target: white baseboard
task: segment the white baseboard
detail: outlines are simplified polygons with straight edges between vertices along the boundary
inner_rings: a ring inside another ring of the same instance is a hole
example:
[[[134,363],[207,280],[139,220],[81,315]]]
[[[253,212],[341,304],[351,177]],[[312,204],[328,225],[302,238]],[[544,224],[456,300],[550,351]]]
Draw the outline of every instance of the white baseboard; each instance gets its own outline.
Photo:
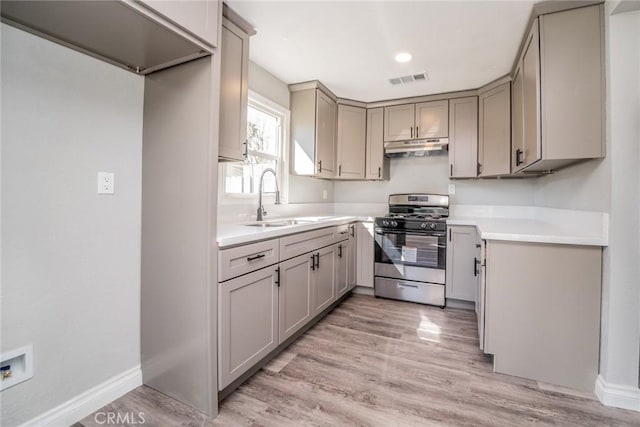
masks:
[[[619,385],[608,383],[599,375],[598,375],[595,388],[595,394],[603,405],[619,408],[637,411],[640,411],[640,389],[636,387]]]
[[[32,427],[72,425],[104,406],[139,386],[142,385],[142,376],[140,364],[118,375],[117,375],[48,411],[38,416],[23,424],[21,427]]]

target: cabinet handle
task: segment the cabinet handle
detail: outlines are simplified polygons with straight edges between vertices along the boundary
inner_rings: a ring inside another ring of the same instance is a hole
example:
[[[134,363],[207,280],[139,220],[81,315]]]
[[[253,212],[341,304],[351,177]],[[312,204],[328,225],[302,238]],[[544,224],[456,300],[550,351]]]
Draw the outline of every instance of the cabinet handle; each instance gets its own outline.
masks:
[[[413,127],[411,127],[411,138],[413,138]]]
[[[416,138],[419,138],[419,128],[420,127],[416,126]]]
[[[340,244],[338,248],[338,257],[341,258],[342,258],[342,245]]]
[[[350,225],[350,229],[351,233],[350,235],[351,237],[355,237],[355,227],[354,225]]]
[[[248,140],[245,140],[245,142],[243,144],[245,147],[243,155],[244,159],[247,159],[248,155]]]
[[[347,231],[343,231],[338,234],[343,235],[347,234]]]
[[[341,172],[342,168],[341,165],[339,165],[338,170],[338,176],[341,176]]]
[[[452,238],[452,230],[453,229],[449,228],[449,242],[451,242]]]
[[[452,178],[453,174],[453,164],[450,164],[450,175]]]
[[[318,269],[320,268],[320,264],[319,259],[320,261],[320,257],[319,253],[316,253],[315,255],[316,259],[316,263],[315,268]]]
[[[321,173],[322,171],[322,160],[319,160],[318,163],[318,173]]]
[[[263,254],[258,254],[256,255],[250,256],[246,258],[248,260],[246,261],[251,261],[263,258],[267,255]]]
[[[315,254],[312,254],[311,257],[311,270],[315,270]]]
[[[517,149],[516,152],[516,166],[518,166],[524,162],[523,157],[523,150],[519,149]]]
[[[477,174],[479,177],[482,171],[482,166],[479,162],[477,165]]]
[[[381,167],[378,167],[378,178],[381,178]]]
[[[477,277],[479,272],[478,271],[479,260],[475,257],[474,258],[474,266],[473,264],[474,277]]]
[[[276,283],[279,288],[280,286],[280,269],[279,267],[275,269],[276,276],[275,285]]]

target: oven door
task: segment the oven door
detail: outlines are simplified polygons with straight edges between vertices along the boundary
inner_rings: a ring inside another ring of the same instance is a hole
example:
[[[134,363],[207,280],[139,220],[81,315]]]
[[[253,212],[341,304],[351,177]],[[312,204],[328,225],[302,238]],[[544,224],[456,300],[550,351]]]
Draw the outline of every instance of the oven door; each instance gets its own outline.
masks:
[[[375,228],[375,276],[444,284],[445,280],[446,258],[446,232],[440,232],[400,231]]]

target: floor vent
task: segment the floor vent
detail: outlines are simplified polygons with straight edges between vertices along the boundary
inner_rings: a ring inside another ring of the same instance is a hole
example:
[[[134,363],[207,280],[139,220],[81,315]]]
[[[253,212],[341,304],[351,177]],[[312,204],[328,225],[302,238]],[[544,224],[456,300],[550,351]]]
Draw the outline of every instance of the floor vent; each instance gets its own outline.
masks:
[[[422,73],[392,78],[389,79],[389,82],[393,85],[405,84],[415,82],[426,81],[428,80],[428,76],[426,72]]]

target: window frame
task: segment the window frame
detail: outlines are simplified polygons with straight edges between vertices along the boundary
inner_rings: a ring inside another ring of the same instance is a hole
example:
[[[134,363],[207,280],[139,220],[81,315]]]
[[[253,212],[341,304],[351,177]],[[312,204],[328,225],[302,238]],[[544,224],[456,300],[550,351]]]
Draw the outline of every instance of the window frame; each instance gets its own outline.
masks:
[[[288,204],[289,188],[288,176],[289,168],[289,132],[290,110],[271,100],[249,89],[247,108],[252,107],[269,114],[276,116],[280,118],[280,130],[281,136],[279,157],[267,153],[257,152],[259,156],[269,159],[278,159],[277,178],[280,194],[280,199],[282,204]],[[221,202],[227,204],[241,204],[248,201],[258,200],[258,194],[248,193],[234,193],[226,192],[226,183],[227,169],[230,163],[225,162],[220,169],[219,180],[221,184],[219,188],[221,196]],[[262,199],[268,203],[275,203],[275,195],[271,193],[264,193]],[[256,152],[252,150],[248,150],[248,154],[255,154]]]

